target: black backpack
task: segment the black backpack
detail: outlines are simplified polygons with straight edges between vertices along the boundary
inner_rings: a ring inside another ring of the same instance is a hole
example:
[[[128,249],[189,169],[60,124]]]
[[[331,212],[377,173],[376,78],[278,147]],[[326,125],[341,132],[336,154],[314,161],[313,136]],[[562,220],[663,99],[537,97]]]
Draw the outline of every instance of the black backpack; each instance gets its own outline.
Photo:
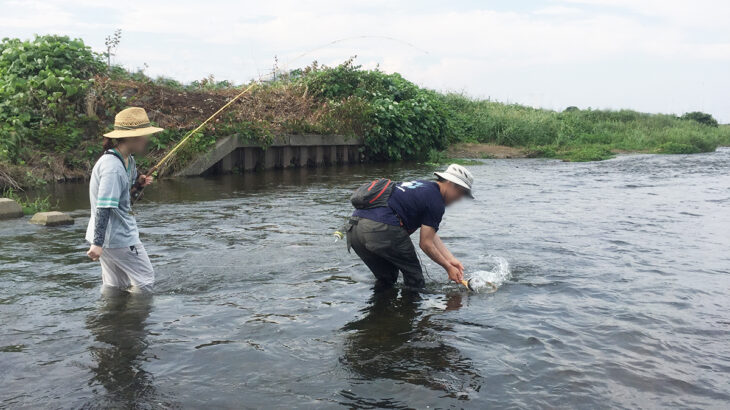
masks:
[[[364,184],[355,190],[351,197],[351,204],[357,209],[367,209],[388,206],[388,201],[397,183],[388,179],[377,179],[369,183]]]

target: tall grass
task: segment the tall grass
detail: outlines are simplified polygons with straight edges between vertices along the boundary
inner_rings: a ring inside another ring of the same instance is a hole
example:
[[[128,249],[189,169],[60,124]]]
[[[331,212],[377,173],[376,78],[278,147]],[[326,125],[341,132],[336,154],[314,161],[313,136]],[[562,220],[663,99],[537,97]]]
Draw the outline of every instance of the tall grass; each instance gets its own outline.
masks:
[[[450,112],[451,141],[459,141],[491,143],[528,148],[537,156],[556,156],[571,160],[584,161],[608,158],[618,151],[639,151],[661,153],[692,153],[714,151],[718,146],[730,145],[730,127],[705,125],[696,121],[665,114],[649,114],[626,110],[615,111],[597,110],[569,110],[560,112],[495,102],[487,100],[474,100],[459,94],[444,94],[441,99]]]

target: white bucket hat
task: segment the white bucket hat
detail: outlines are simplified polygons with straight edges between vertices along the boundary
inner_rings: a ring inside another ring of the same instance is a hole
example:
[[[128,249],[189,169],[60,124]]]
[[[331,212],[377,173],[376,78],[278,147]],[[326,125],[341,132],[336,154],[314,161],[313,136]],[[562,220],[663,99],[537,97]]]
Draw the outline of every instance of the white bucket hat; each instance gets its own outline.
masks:
[[[438,177],[456,184],[466,189],[468,198],[474,199],[472,191],[473,177],[471,173],[463,166],[456,164],[451,164],[446,170],[445,172],[433,172]]]

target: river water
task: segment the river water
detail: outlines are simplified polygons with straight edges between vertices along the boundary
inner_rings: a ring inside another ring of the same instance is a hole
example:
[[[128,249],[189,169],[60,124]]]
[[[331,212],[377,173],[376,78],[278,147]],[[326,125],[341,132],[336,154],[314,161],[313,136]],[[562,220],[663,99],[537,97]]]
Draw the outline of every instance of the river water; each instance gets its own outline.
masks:
[[[728,408],[730,389],[730,149],[690,156],[631,155],[596,163],[566,163],[550,160],[488,160],[471,168],[476,177],[476,199],[449,208],[439,234],[472,274],[504,275],[497,292],[472,293],[447,282],[443,270],[425,260],[429,275],[427,289],[418,295],[400,289],[374,294],[372,274],[331,235],[349,214],[348,197],[355,185],[383,175],[402,180],[429,177],[434,168],[422,165],[376,165],[162,181],[150,189],[136,209],[141,235],[158,274],[154,297],[100,298],[100,265],[86,260],[83,236],[89,216],[85,184],[51,186],[60,208],[76,217],[76,225],[52,229],[35,226],[22,219],[0,222],[0,407],[271,408],[546,408],[652,408],[657,407]]]

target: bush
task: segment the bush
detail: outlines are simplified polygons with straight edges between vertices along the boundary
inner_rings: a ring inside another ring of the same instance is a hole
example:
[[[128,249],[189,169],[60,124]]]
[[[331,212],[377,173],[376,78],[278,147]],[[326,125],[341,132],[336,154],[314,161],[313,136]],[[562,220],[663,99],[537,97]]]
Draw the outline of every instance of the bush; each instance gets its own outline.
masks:
[[[348,111],[355,115],[356,121],[362,123],[361,129],[367,157],[373,160],[393,160],[425,158],[431,150],[444,150],[447,145],[447,120],[440,100],[435,92],[421,88],[403,78],[398,74],[385,74],[377,70],[367,71],[353,64],[351,59],[336,67],[332,68],[313,66],[303,71],[299,79],[314,96],[324,103],[337,106],[350,99],[366,103],[358,111]],[[353,104],[349,108],[358,106]]]
[[[611,150],[606,147],[593,145],[595,146],[588,146],[573,150],[571,150],[561,155],[560,157],[568,161],[575,162],[580,162],[599,161],[612,158],[614,155]]]
[[[373,159],[387,159],[394,160],[424,158],[432,149],[441,150],[446,149],[445,121],[438,109],[436,100],[426,92],[421,92],[414,98],[398,102],[387,96],[372,101],[372,113],[369,119],[366,129],[364,141],[367,155]]]
[[[657,152],[668,154],[690,154],[715,151],[718,143],[696,136],[691,136],[691,137],[684,139],[666,142],[662,144],[657,148]]]
[[[690,112],[684,114],[680,119],[695,121],[701,124],[713,127],[718,127],[719,125],[718,121],[711,115],[706,113],[700,112]]]
[[[86,91],[90,86],[93,75],[103,70],[104,66],[99,56],[91,51],[80,39],[72,40],[64,36],[36,36],[33,40],[3,39],[0,43],[0,159],[14,164],[23,163],[25,157],[32,153],[28,151],[32,145],[39,145],[52,150],[66,150],[78,146],[79,140],[88,125],[84,117],[82,107]]]
[[[702,152],[694,146],[690,144],[674,142],[666,142],[658,147],[657,152],[667,154],[690,154]]]

